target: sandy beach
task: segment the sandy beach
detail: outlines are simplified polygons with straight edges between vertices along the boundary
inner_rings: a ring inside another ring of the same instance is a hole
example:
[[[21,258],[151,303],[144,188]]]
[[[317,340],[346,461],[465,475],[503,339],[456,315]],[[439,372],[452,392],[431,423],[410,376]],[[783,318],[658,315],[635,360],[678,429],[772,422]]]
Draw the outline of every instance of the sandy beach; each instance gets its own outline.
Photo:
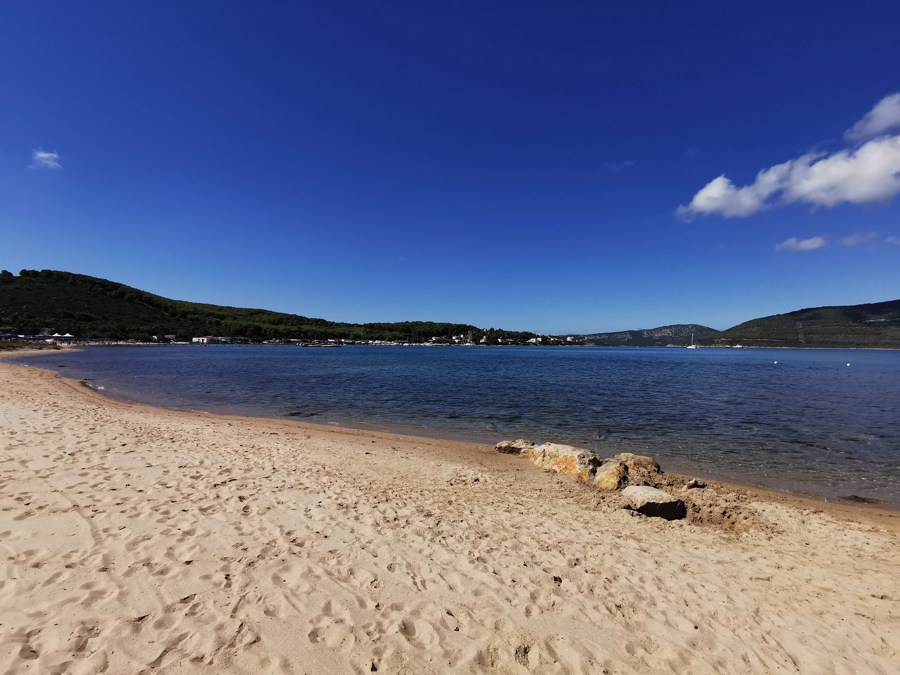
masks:
[[[109,400],[81,385],[41,370],[0,363],[0,671],[8,673],[443,673],[447,672],[540,673],[895,673],[900,668],[900,519],[895,512],[810,500],[723,484],[709,485],[705,505],[686,520],[668,521],[636,515],[584,483],[540,469],[526,460],[498,453],[490,446],[278,421],[156,409]]]

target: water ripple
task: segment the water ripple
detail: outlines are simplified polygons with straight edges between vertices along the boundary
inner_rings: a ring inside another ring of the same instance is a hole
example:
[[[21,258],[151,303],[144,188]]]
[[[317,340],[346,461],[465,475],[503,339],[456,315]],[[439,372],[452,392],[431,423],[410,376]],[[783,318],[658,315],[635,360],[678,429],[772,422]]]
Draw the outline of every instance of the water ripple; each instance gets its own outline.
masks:
[[[736,478],[826,495],[859,494],[900,506],[900,477],[897,470],[900,436],[900,352],[817,350],[719,350],[564,348],[510,348],[446,349],[361,347],[327,350],[248,346],[182,347],[157,348],[97,348],[59,356],[55,369],[71,379],[91,378],[113,395],[158,405],[346,424],[378,425],[439,434],[460,434],[492,441],[506,435],[567,442],[608,453],[629,450],[651,453],[666,462],[693,466]],[[47,362],[19,358],[44,368]]]

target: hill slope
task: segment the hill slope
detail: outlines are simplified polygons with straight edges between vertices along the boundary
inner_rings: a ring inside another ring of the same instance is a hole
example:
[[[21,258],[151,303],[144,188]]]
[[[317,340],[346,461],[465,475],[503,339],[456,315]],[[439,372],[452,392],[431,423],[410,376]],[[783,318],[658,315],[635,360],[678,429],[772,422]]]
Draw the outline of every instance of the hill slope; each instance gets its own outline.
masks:
[[[425,341],[434,336],[466,335],[471,331],[476,341],[483,335],[494,345],[498,336],[525,342],[535,333],[480,329],[468,324],[420,322],[349,324],[260,309],[238,308],[173,300],[103,279],[65,272],[24,270],[17,276],[5,271],[0,274],[0,331],[30,334],[68,332],[79,337],[100,337],[149,339],[153,336],[174,335],[181,340],[200,335],[238,336],[254,340],[275,338],[316,340],[329,339]],[[576,336],[588,344],[646,346],[689,343],[692,332],[696,341],[710,345],[733,345],[781,347],[863,347],[900,349],[900,300],[879,303],[813,308],[748,321],[723,332],[695,324],[682,324],[649,329]]]
[[[711,344],[780,347],[811,347],[900,348],[900,300],[849,306],[831,306],[805,309],[748,321],[723,332],[707,343]]]
[[[470,331],[479,336],[487,332],[489,339],[499,335],[523,341],[535,334],[509,331],[482,331],[474,326],[463,324],[424,322],[349,324],[259,309],[237,308],[173,300],[103,279],[65,272],[45,270],[37,271],[24,270],[17,276],[5,271],[0,274],[0,332],[31,334],[68,332],[78,337],[101,337],[149,339],[153,336],[174,335],[183,340],[202,335],[239,336],[255,340],[275,338],[425,341],[434,336],[466,335]]]
[[[692,338],[697,341],[713,337],[719,334],[719,330],[696,324],[678,324],[655,328],[604,333],[599,333],[575,336],[586,344],[601,346],[651,346],[686,345],[690,344]]]

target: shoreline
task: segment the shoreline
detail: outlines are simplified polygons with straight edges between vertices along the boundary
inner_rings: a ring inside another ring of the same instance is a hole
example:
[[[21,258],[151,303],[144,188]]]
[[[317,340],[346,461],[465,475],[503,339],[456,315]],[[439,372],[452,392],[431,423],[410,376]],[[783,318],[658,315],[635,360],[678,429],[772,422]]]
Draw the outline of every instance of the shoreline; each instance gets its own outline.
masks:
[[[196,409],[169,408],[110,396],[78,380],[64,377],[53,371],[39,368],[78,394],[86,394],[105,402],[115,403],[131,408],[161,411],[189,416],[211,417],[241,423],[258,422],[289,431],[329,435],[339,438],[368,439],[414,443],[439,449],[448,444],[465,452],[495,454],[494,445],[502,439],[491,440],[465,437],[459,433],[443,435],[428,433],[417,434],[404,427],[365,428],[344,424],[329,424],[262,416],[218,413]],[[832,515],[852,518],[855,513],[866,512],[876,517],[897,518],[900,524],[900,508],[889,504],[853,502],[841,498],[831,499],[800,491],[790,491],[751,482],[736,481],[726,476],[697,467],[689,467],[672,462],[673,470],[663,470],[664,474],[686,479],[699,478],[716,485],[718,488],[761,500],[775,502],[796,508],[828,511]]]
[[[900,518],[897,514],[716,483],[707,488],[714,507],[693,523],[637,516],[585,485],[484,445],[286,421],[163,409],[108,398],[50,371],[0,362],[0,421],[4,449],[0,468],[0,670],[7,672],[221,672],[392,673],[747,672],[891,672],[900,660]]]
[[[83,384],[84,388],[106,400],[167,411],[203,414],[227,417],[277,421],[319,429],[345,429],[378,435],[383,434],[436,441],[492,446],[505,438],[495,437],[491,438],[475,433],[444,431],[437,429],[362,422],[348,422],[332,423],[274,417],[263,414],[209,412],[199,408],[181,408],[143,402],[101,391],[86,382],[72,378],[47,368],[40,369],[56,375],[63,381]],[[652,451],[648,452],[662,465],[671,467],[670,473],[678,475],[692,475],[748,494],[757,493],[764,499],[795,500],[812,508],[829,508],[837,506],[900,514],[900,502],[895,504],[863,495],[827,495],[757,482],[750,476],[736,476],[709,468],[693,465]],[[62,347],[0,352],[0,364],[5,357],[22,356],[40,356],[69,351],[80,351],[80,347],[67,345]],[[202,345],[202,347],[215,347],[228,345]],[[548,439],[533,439],[540,443]]]

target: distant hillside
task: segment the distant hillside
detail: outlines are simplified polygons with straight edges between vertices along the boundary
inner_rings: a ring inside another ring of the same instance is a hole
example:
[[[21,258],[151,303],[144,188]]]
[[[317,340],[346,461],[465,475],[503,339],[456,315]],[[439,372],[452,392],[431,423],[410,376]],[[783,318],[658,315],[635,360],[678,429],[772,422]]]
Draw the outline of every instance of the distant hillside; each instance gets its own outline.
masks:
[[[649,329],[633,330],[572,336],[586,344],[601,346],[650,346],[687,345],[691,343],[692,336],[696,342],[717,336],[721,332],[715,329],[696,324],[678,324]]]
[[[496,344],[498,336],[523,341],[536,336],[532,333],[495,330],[485,331],[466,324],[419,322],[348,324],[259,309],[238,308],[173,300],[103,279],[72,273],[46,270],[38,271],[23,270],[17,277],[6,270],[0,273],[0,333],[40,334],[69,333],[82,338],[92,337],[149,340],[154,336],[175,335],[180,341],[203,335],[242,337],[250,340],[281,339],[323,340],[328,339],[426,341],[433,337],[447,337],[472,333],[475,340],[486,334],[489,343]]]
[[[520,342],[536,337],[535,333],[484,329],[465,324],[422,322],[351,324],[259,309],[236,308],[168,299],[114,282],[69,272],[24,270],[17,276],[6,271],[0,272],[0,333],[39,334],[70,333],[78,337],[91,337],[148,340],[155,336],[173,335],[180,341],[203,335],[238,337],[253,341],[269,339],[322,340],[326,339],[381,340],[424,342],[433,337],[448,338],[453,335],[470,335],[477,342],[483,337],[488,344],[496,344],[498,337]],[[872,304],[813,308],[748,321],[723,332],[696,324],[681,324],[649,329],[571,336],[584,344],[611,346],[643,346],[688,345],[692,338],[700,344],[730,346],[900,348],[900,300]]]
[[[723,332],[711,340],[709,344],[779,347],[807,347],[900,348],[900,300],[849,306],[833,306],[805,309],[748,321]]]

